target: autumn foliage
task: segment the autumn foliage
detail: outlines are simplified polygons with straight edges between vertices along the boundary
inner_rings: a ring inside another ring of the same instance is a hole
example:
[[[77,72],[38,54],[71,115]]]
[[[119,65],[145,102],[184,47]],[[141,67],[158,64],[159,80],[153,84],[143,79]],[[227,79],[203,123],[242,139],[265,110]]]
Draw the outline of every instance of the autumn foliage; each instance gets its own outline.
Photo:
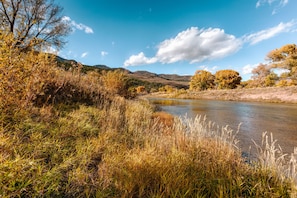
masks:
[[[233,89],[237,87],[240,83],[242,78],[240,76],[238,72],[233,70],[219,70],[221,71],[217,71],[215,75],[215,82],[217,86],[218,89]]]
[[[240,85],[241,79],[239,73],[233,70],[223,70],[217,71],[215,75],[212,75],[210,72],[202,70],[198,70],[195,74],[191,79],[190,84],[190,90],[194,90],[198,91],[212,89],[216,88],[217,89],[233,89]]]
[[[11,44],[14,39],[11,34],[0,34],[0,75],[1,79],[0,84],[0,109],[4,112],[10,111],[12,115],[13,112],[25,108],[29,108],[38,95],[43,95],[44,88],[46,87],[48,82],[56,76],[56,70],[52,67],[55,63],[53,57],[47,54],[43,53],[39,53],[35,51],[24,51],[18,48],[14,48]]]
[[[194,75],[195,76],[192,76],[190,83],[190,90],[197,90],[199,91],[204,90],[211,89],[215,87],[214,81],[215,77],[210,72],[203,70],[197,70]]]

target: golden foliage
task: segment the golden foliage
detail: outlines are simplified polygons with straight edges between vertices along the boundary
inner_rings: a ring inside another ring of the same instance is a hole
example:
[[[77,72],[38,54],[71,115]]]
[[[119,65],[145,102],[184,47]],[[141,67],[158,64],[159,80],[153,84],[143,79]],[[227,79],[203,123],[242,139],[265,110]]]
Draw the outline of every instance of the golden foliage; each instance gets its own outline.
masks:
[[[55,71],[52,66],[56,64],[55,63],[53,56],[49,56],[48,54],[34,51],[25,51],[19,48],[15,48],[10,45],[14,41],[13,35],[9,34],[0,34],[0,79],[1,77],[0,86],[0,107],[1,111],[9,111],[13,112],[21,108],[29,107],[37,95],[43,94],[42,91],[47,82],[55,76]]]
[[[281,47],[281,48],[270,51],[267,55],[267,57],[271,62],[271,66],[275,68],[280,68],[289,70],[289,75],[291,78],[292,79],[296,79],[297,77],[297,48],[296,44],[288,44]]]
[[[240,85],[241,79],[242,79],[237,71],[231,70],[219,70],[221,71],[217,71],[215,75],[215,83],[217,84],[217,88],[220,89],[233,89]]]
[[[191,78],[190,85],[190,90],[198,90],[198,91],[210,89],[214,88],[215,84],[214,83],[214,77],[210,72],[203,70],[198,70],[194,73],[196,74]]]
[[[127,87],[127,81],[128,79],[126,73],[120,70],[116,70],[114,71],[103,71],[102,75],[101,76],[101,80],[105,89],[109,91],[110,93],[114,94],[118,94],[122,96],[128,96]]]

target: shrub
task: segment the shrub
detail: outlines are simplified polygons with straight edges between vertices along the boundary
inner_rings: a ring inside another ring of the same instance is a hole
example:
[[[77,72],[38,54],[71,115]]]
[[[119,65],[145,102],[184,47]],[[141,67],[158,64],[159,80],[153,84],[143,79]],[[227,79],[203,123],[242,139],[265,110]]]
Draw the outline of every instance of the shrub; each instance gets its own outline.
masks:
[[[55,71],[53,67],[55,63],[53,56],[51,56],[45,53],[33,51],[24,51],[21,49],[12,47],[10,44],[13,40],[13,36],[9,34],[0,34],[0,75],[1,79],[0,84],[0,110],[2,114],[2,118],[6,116],[14,117],[16,112],[20,112],[31,107],[32,105],[32,101],[36,99],[37,95],[42,95],[44,88],[47,84],[55,75]]]

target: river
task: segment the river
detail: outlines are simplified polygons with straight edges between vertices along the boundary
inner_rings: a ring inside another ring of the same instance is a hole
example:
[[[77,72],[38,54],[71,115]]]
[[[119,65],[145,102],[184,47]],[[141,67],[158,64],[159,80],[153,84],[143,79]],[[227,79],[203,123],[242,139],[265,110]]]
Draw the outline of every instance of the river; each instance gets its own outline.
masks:
[[[220,126],[224,126],[228,125],[235,131],[237,131],[238,126],[241,122],[240,130],[237,136],[240,148],[245,152],[249,152],[249,147],[255,148],[252,139],[259,144],[261,144],[262,136],[263,132],[267,131],[269,135],[272,133],[274,138],[285,153],[292,153],[294,148],[297,147],[297,104],[280,104],[270,103],[248,102],[223,101],[209,100],[172,99],[156,98],[150,98],[149,100],[153,103],[159,106],[161,110],[177,116],[184,116],[186,113],[189,118],[192,118],[198,115],[206,116],[208,120],[214,122]]]

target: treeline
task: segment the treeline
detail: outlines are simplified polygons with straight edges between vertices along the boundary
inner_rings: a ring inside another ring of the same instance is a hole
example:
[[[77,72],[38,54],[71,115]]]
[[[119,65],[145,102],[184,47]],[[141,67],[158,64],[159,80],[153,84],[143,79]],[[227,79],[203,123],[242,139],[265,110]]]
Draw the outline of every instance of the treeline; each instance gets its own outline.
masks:
[[[266,58],[269,62],[265,64],[262,63],[260,64],[252,70],[252,76],[250,80],[246,81],[241,81],[242,79],[240,75],[237,71],[231,70],[223,70],[217,71],[214,75],[208,71],[202,70],[197,70],[190,82],[190,90],[199,91],[203,90],[216,89],[232,89],[240,87],[241,88],[263,87],[280,86],[288,86],[297,85],[297,49],[295,44],[287,44],[278,49],[273,50],[269,52]]]

